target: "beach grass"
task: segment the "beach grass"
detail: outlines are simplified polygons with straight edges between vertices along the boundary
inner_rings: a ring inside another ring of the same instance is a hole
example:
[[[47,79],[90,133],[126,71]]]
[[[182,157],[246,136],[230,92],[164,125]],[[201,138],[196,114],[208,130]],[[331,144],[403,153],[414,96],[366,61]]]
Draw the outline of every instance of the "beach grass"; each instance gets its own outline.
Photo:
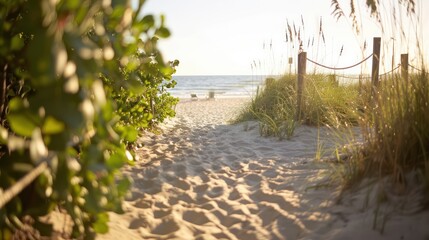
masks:
[[[352,157],[353,166],[343,173],[349,177],[348,185],[352,186],[359,182],[364,177],[369,176],[381,178],[389,177],[392,183],[399,189],[406,189],[410,184],[407,176],[411,173],[415,173],[417,182],[429,189],[429,78],[427,73],[421,73],[423,74],[413,75],[408,79],[404,79],[397,75],[390,76],[382,81],[378,93],[374,98],[375,100],[366,108],[372,110],[367,112],[362,119],[362,133],[365,141],[360,150],[355,152]]]
[[[411,75],[409,79],[403,79],[396,73],[383,78],[375,96],[371,96],[372,85],[369,81],[359,84],[339,84],[335,81],[333,76],[320,74],[306,75],[304,97],[301,117],[296,120],[296,75],[284,76],[278,79],[267,79],[264,87],[238,117],[236,121],[258,120],[260,124],[260,133],[264,136],[273,136],[281,138],[292,138],[296,127],[301,124],[319,127],[326,126],[346,132],[352,133],[356,127],[360,127],[362,141],[357,145],[355,137],[346,137],[350,141],[347,148],[337,150],[338,156],[346,154],[347,158],[339,157],[332,178],[346,190],[361,183],[363,179],[371,178],[389,180],[389,186],[394,186],[394,191],[405,192],[408,186],[417,182],[429,191],[429,78],[427,73]],[[410,182],[408,175],[412,173],[417,179]],[[318,149],[319,155],[324,151],[322,145]],[[316,153],[315,159],[322,158]],[[345,141],[339,137],[338,141]]]
[[[297,104],[296,75],[286,75],[278,79],[268,78],[263,88],[237,118],[235,122],[240,122],[250,120],[258,120],[260,123],[260,133],[264,136],[274,136],[282,138],[289,138],[293,136],[294,130],[298,125],[303,124],[313,126],[329,126],[336,127],[356,125],[361,115],[360,109],[362,109],[363,103],[360,98],[358,84],[342,85],[335,81],[335,77],[329,75],[313,74],[305,76],[305,85],[303,97],[303,105],[299,119],[297,119],[297,112],[296,108]]]

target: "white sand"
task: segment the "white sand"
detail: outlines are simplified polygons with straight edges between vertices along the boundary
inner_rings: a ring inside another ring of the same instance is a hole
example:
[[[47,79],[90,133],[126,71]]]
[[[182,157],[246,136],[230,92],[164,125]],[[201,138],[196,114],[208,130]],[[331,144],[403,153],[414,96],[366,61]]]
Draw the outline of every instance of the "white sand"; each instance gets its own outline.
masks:
[[[331,189],[318,189],[310,188],[326,175],[327,164],[313,162],[317,147],[318,129],[310,127],[299,127],[291,140],[280,141],[274,138],[264,138],[259,136],[258,123],[252,122],[230,125],[226,121],[236,115],[247,99],[218,99],[214,101],[182,101],[177,107],[177,118],[165,124],[163,134],[159,135],[149,134],[140,140],[146,146],[136,151],[140,159],[136,165],[125,170],[134,180],[130,195],[124,203],[125,214],[121,215],[111,213],[110,233],[101,235],[97,239],[285,239],[424,239],[429,237],[429,212],[408,215],[400,214],[389,215],[384,234],[372,229],[374,215],[370,204],[367,211],[361,211],[367,193],[363,191],[345,197],[341,204],[335,204],[337,193]],[[318,135],[325,149],[333,148],[333,138],[328,130],[322,129]]]

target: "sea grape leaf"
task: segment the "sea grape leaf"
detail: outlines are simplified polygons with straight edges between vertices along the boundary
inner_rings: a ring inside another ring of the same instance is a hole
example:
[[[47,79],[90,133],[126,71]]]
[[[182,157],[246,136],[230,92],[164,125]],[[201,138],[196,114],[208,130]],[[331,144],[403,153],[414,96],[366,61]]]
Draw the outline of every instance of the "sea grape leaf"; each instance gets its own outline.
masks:
[[[165,27],[161,27],[156,31],[156,35],[162,38],[167,38],[171,35],[170,31],[166,28]]]
[[[55,60],[52,54],[52,47],[54,44],[53,38],[47,36],[43,37],[43,33],[38,32],[33,36],[35,36],[28,46],[27,56],[29,62],[31,62],[28,69],[30,74],[35,77],[32,79],[32,83],[36,86],[45,86],[51,83],[56,80],[55,65]]]
[[[121,137],[125,140],[130,142],[134,142],[137,138],[138,134],[138,131],[134,128],[130,126],[122,126],[117,129],[122,132]]]
[[[12,130],[18,134],[23,135],[21,136],[31,137],[32,134],[34,129],[39,126],[40,118],[35,114],[30,113],[28,109],[20,109],[18,110],[16,105],[19,104],[17,101],[11,101],[10,105],[10,110],[11,110],[7,117],[7,118],[12,129]]]
[[[154,15],[146,15],[139,23],[140,27],[141,25],[141,30],[144,32],[148,31],[150,29],[154,26],[155,22],[155,20],[153,16]]]
[[[111,155],[109,159],[106,160],[106,163],[107,167],[113,170],[114,169],[118,169],[122,167],[125,163],[126,160],[124,156],[118,153],[115,153]]]
[[[109,229],[108,225],[109,217],[107,213],[101,213],[97,215],[97,219],[93,226],[95,232],[101,234],[107,233]]]
[[[11,50],[19,50],[24,46],[24,42],[22,38],[18,34],[14,36],[11,41]]]
[[[42,132],[46,134],[54,134],[62,132],[64,130],[65,126],[63,122],[59,121],[53,117],[52,116],[48,116],[45,120],[45,121],[42,128]]]

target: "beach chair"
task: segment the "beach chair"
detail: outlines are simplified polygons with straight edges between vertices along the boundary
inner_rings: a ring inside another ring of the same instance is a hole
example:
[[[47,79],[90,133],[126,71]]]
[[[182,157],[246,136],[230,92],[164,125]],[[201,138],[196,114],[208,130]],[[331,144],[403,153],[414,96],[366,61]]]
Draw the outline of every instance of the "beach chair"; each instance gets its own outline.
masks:
[[[193,101],[197,101],[198,99],[197,95],[195,94],[191,94],[191,100]]]
[[[210,100],[214,100],[215,98],[215,92],[213,91],[209,91],[208,95],[208,99]]]

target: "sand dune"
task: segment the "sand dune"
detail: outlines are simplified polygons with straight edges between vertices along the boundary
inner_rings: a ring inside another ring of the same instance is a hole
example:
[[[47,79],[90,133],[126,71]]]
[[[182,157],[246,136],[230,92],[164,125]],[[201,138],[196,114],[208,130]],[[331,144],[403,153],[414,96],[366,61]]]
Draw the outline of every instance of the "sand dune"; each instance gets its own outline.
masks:
[[[259,136],[258,123],[252,122],[230,125],[226,122],[237,113],[248,99],[219,99],[215,101],[182,101],[177,107],[177,117],[163,125],[163,135],[148,134],[140,140],[145,146],[137,151],[138,158],[136,166],[124,170],[134,181],[130,194],[124,203],[125,215],[110,214],[110,232],[106,235],[100,235],[97,239],[183,239],[364,239],[423,239],[428,236],[429,213],[425,212],[407,217],[394,217],[386,225],[386,233],[382,236],[378,230],[372,230],[373,215],[371,211],[361,211],[361,207],[359,197],[365,196],[365,191],[354,197],[344,198],[346,202],[339,205],[335,203],[337,194],[333,189],[321,188],[312,188],[326,175],[329,165],[313,161],[317,147],[318,138],[326,150],[335,147],[333,134],[329,130],[310,127],[299,127],[291,140],[281,141],[274,138],[264,138]]]

